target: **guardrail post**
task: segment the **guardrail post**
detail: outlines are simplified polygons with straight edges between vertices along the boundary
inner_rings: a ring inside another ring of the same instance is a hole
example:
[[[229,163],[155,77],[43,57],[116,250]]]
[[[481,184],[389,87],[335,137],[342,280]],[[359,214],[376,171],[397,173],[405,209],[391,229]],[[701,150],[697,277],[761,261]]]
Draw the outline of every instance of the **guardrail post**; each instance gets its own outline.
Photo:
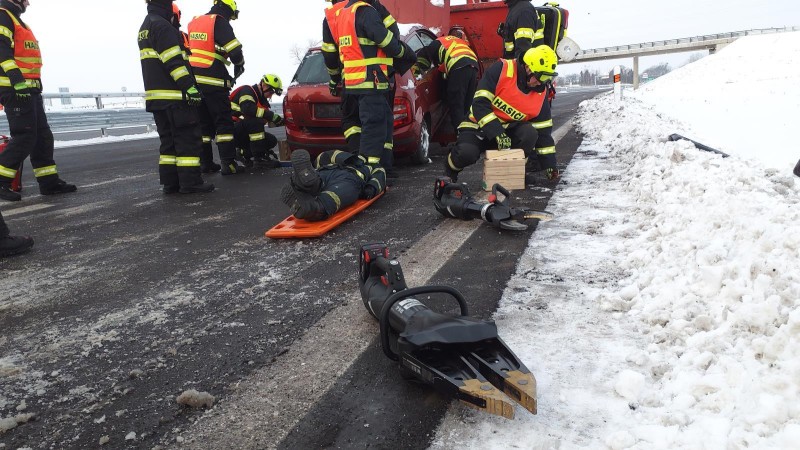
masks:
[[[633,60],[633,89],[636,90],[639,88],[639,82],[640,84],[639,75],[639,57],[634,55]]]
[[[103,109],[103,107],[102,98],[98,96],[95,97],[97,108],[98,109]]]
[[[102,138],[108,137],[107,130],[107,128],[103,127],[101,127],[100,132]]]

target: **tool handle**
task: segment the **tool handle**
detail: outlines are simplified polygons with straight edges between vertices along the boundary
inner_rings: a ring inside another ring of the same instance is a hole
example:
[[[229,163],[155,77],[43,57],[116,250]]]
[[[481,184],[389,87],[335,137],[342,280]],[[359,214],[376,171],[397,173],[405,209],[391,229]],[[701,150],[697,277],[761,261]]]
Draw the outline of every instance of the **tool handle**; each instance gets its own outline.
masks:
[[[445,293],[455,298],[459,304],[462,316],[468,316],[468,307],[465,298],[457,289],[447,286],[422,286],[403,290],[394,293],[387,299],[382,308],[379,316],[381,343],[383,350],[387,357],[395,361],[399,361],[399,356],[391,350],[389,343],[389,316],[392,306],[401,300],[409,297],[422,294]]]

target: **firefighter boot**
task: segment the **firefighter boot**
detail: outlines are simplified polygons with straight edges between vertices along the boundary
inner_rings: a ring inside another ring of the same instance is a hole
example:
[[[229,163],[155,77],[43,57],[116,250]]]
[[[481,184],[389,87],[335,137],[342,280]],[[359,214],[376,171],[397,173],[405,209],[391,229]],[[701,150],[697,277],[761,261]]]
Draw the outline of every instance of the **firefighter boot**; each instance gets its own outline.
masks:
[[[30,250],[34,243],[33,239],[29,237],[15,236],[7,236],[0,238],[0,257],[3,257],[21,254]]]
[[[202,183],[197,185],[187,186],[183,186],[178,189],[181,194],[204,193],[209,193],[215,190],[215,185],[208,183]]]
[[[295,218],[310,221],[320,221],[326,219],[328,215],[319,199],[312,195],[295,188],[292,183],[284,185],[281,191],[281,200],[289,207],[292,214]]]
[[[307,151],[302,149],[292,152],[291,159],[293,170],[291,181],[292,185],[298,190],[314,195],[318,193],[321,188],[322,180],[311,162],[310,155]]]
[[[0,199],[8,201],[21,201],[21,195],[17,192],[13,191],[10,186],[4,185],[0,185]]]
[[[239,163],[235,160],[225,161],[223,162],[221,171],[222,175],[232,175],[243,174],[247,173],[247,168]]]
[[[41,195],[53,195],[65,193],[69,193],[77,191],[77,187],[75,185],[67,183],[59,178],[56,182],[45,185],[40,184],[39,188]]]
[[[277,155],[272,151],[268,151],[266,156],[262,155],[256,155],[254,158],[256,167],[272,169],[281,167],[281,164]]]

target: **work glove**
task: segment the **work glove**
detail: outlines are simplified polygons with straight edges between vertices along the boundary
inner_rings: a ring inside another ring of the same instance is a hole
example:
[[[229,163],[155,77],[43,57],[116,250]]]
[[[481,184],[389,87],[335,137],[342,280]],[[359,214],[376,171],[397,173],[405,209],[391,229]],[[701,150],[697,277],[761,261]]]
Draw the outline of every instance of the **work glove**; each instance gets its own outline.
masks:
[[[235,65],[234,68],[234,79],[238,79],[244,72],[245,71],[244,64],[239,64],[241,65]]]
[[[335,97],[339,97],[340,96],[340,92],[339,88],[338,83],[332,80],[330,80],[328,84],[330,94]]]
[[[19,102],[25,102],[30,100],[31,96],[30,89],[25,82],[21,82],[14,85],[14,88],[16,96],[16,100]]]
[[[548,168],[544,170],[546,171],[545,172],[548,180],[558,180],[560,177],[560,171],[556,168]]]
[[[505,24],[506,23],[502,22],[498,25],[497,31],[497,35],[504,37],[505,33]]]
[[[417,64],[414,64],[411,68],[412,75],[417,79],[421,76],[423,72]]]
[[[498,146],[498,150],[507,150],[511,149],[512,144],[511,139],[506,133],[502,133],[496,137],[497,144]]]
[[[280,115],[276,114],[274,114],[272,119],[272,123],[276,126],[281,126],[284,124],[284,120]]]
[[[187,101],[189,105],[194,106],[200,105],[202,101],[202,96],[195,86],[191,86],[186,92]]]

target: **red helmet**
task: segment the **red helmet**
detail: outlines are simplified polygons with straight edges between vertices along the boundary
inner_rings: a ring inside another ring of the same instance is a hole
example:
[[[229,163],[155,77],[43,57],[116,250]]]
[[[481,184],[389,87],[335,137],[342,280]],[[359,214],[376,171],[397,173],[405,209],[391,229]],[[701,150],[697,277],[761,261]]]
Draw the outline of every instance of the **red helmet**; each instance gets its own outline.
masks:
[[[178,22],[180,22],[181,18],[181,12],[177,4],[176,3],[172,3],[172,8],[174,16],[176,17]]]

